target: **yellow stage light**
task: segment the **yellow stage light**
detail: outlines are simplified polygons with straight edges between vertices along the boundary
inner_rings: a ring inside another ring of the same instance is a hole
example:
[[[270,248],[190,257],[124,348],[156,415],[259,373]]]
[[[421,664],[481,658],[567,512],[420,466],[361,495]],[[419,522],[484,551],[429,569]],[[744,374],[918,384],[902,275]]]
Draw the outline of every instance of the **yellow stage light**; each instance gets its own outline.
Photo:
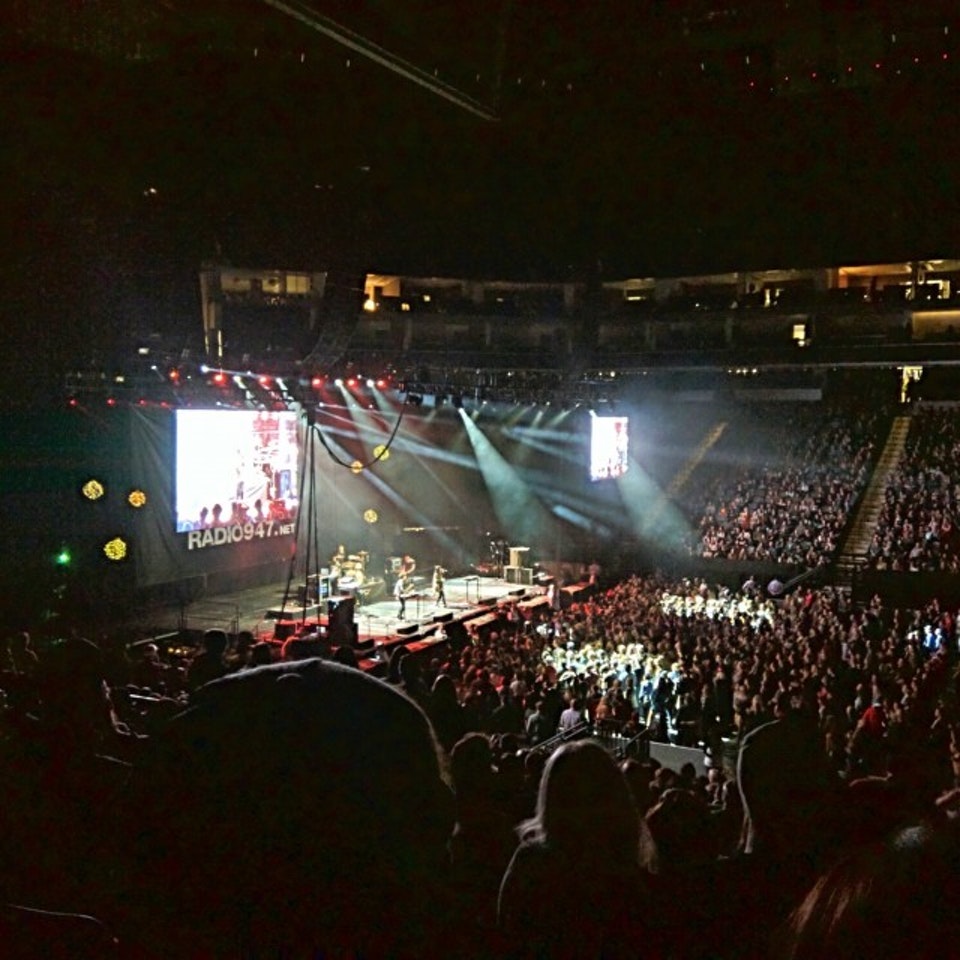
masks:
[[[98,500],[104,496],[105,492],[104,486],[97,479],[91,479],[82,485],[81,489],[83,496],[92,501]]]
[[[127,544],[121,537],[116,537],[104,544],[103,551],[107,558],[112,561],[119,561],[124,559],[127,555]]]

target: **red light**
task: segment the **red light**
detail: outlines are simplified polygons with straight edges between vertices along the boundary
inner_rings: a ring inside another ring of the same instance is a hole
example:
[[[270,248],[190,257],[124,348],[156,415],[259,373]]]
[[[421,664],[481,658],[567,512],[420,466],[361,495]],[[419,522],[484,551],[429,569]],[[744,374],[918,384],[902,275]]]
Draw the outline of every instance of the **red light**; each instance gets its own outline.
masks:
[[[816,80],[817,78],[817,72],[815,71],[814,70],[811,74],[811,79]]]
[[[225,374],[221,371],[214,374],[213,379],[214,383],[221,386],[225,384],[227,379]]]
[[[268,387],[271,383],[271,377],[264,375],[258,376],[258,383],[264,387]]]
[[[378,389],[382,389],[386,387],[387,381],[381,378],[376,381],[376,385]]]
[[[348,379],[347,384],[350,388],[356,387],[357,383],[357,379],[352,377]]]
[[[915,64],[919,64],[920,60],[921,59],[917,56],[916,55],[913,59],[913,61]]]
[[[877,70],[881,69],[881,64],[880,62],[876,62],[875,65],[874,65]]]
[[[68,405],[72,408],[76,408],[78,406],[78,402],[75,397],[71,397],[68,401]]]
[[[169,378],[174,381],[178,381],[180,376],[179,372],[176,368],[170,371]]]
[[[311,381],[311,385],[313,389],[320,389],[323,385],[324,381],[322,377],[318,376],[314,376]]]
[[[847,68],[846,67],[848,73],[852,73],[853,71],[853,67],[852,65],[848,65]]]
[[[138,405],[141,406],[146,406],[147,402],[144,398],[140,398],[138,401]]]
[[[112,407],[116,406],[117,402],[115,398],[111,397],[109,397],[106,402],[108,406]]]
[[[949,58],[949,54],[946,52],[945,51],[942,55],[942,59],[945,60],[946,60]]]

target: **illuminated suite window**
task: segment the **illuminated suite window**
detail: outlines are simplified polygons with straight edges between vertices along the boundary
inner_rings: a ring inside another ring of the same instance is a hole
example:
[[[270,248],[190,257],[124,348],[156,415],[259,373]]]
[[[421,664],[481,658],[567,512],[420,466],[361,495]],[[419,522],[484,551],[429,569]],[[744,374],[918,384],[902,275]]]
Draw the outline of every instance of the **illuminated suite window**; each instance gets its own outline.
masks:
[[[310,279],[308,275],[304,274],[288,274],[286,278],[286,291],[290,294],[306,294],[310,292]]]

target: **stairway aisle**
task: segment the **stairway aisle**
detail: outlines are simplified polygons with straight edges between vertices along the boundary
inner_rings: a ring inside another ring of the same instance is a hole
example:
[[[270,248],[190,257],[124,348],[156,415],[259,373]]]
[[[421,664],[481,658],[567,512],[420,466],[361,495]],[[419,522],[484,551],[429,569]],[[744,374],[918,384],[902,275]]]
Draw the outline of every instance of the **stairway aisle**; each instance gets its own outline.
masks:
[[[883,450],[861,501],[853,524],[840,551],[837,562],[838,583],[850,587],[855,569],[862,564],[876,528],[885,500],[885,493],[890,477],[899,464],[905,450],[911,422],[911,415],[903,415],[894,419]]]

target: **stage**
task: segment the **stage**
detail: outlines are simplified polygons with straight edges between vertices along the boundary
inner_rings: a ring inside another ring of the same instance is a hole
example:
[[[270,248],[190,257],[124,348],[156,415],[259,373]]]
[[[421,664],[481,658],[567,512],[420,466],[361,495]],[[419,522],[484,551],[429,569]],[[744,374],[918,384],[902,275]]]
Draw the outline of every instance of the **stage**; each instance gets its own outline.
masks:
[[[440,604],[429,590],[407,596],[404,618],[399,617],[399,601],[389,595],[370,602],[357,598],[353,611],[356,646],[362,657],[385,658],[396,644],[425,645],[443,638],[449,631],[459,629],[461,633],[479,633],[493,628],[504,606],[517,604],[523,617],[530,619],[550,605],[544,587],[523,586],[496,576],[468,575],[446,579],[444,603]],[[258,640],[282,640],[308,626],[327,627],[331,605],[343,598],[330,598],[303,606],[297,602],[298,585],[285,582],[195,599],[191,602],[142,613],[141,633],[155,636],[176,633],[182,638],[199,638],[206,629],[222,629],[231,635],[248,630]],[[579,589],[567,587],[561,593],[565,605],[579,594]],[[585,597],[588,588],[579,584]]]

